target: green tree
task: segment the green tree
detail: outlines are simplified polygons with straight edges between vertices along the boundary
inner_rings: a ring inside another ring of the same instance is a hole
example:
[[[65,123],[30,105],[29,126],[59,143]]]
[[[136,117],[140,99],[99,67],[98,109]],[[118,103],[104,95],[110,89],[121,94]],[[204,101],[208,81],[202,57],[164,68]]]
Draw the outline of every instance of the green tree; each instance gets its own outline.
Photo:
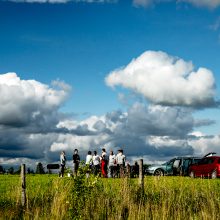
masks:
[[[19,166],[18,170],[14,171],[14,174],[20,174],[21,172],[21,166]]]
[[[28,168],[27,171],[28,174],[34,174],[34,170],[30,168]]]
[[[4,173],[4,169],[3,166],[0,165],[0,174]]]
[[[36,173],[37,174],[45,174],[45,173],[42,163],[39,162],[37,165],[35,174]]]
[[[9,175],[10,174],[13,174],[14,172],[14,168],[12,167],[11,166],[8,170]]]

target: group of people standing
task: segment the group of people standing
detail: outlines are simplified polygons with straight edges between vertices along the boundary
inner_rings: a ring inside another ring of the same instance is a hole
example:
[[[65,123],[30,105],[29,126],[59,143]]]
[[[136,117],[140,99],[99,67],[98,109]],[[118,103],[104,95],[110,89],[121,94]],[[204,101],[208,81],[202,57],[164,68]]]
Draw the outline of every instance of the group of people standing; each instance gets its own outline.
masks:
[[[123,155],[123,150],[118,150],[118,154],[116,155],[114,154],[112,150],[111,150],[109,155],[107,155],[105,148],[102,148],[102,151],[100,157],[97,153],[97,151],[95,151],[94,150],[93,155],[91,151],[88,151],[88,153],[86,157],[86,165],[90,167],[91,173],[92,171],[94,175],[98,175],[100,172],[102,176],[106,178],[109,176],[110,177],[123,177],[124,175],[125,164],[126,158],[124,154]]]
[[[125,173],[125,164],[126,158],[124,154],[122,149],[118,150],[118,153],[115,155],[113,151],[111,150],[108,156],[105,148],[102,148],[101,156],[97,154],[97,151],[92,151],[94,152],[88,151],[88,153],[86,157],[85,163],[88,168],[87,174],[88,173],[92,173],[95,175],[101,175],[105,178],[110,177],[114,178],[115,177],[124,177]],[[79,168],[80,161],[80,157],[78,153],[78,149],[75,149],[72,157],[73,161],[73,175],[76,176]],[[63,176],[66,160],[65,153],[66,152],[62,151],[60,156],[61,170],[61,176]]]

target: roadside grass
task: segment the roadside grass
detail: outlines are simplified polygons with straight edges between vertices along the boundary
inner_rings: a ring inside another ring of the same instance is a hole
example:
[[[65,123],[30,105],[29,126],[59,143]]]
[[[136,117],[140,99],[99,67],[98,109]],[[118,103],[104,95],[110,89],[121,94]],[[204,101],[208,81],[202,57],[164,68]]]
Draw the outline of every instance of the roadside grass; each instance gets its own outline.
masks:
[[[26,175],[27,191],[27,202],[25,207],[21,207],[21,196],[20,177],[17,175],[0,175],[0,219],[96,219],[94,220],[115,219],[129,219],[133,220],[154,219],[162,220],[169,219],[199,219],[219,219],[220,207],[220,179],[191,179],[187,177],[145,177],[144,193],[139,187],[137,179],[104,179],[91,176],[87,179],[83,174],[76,178],[68,178],[70,177],[59,178],[55,175]]]

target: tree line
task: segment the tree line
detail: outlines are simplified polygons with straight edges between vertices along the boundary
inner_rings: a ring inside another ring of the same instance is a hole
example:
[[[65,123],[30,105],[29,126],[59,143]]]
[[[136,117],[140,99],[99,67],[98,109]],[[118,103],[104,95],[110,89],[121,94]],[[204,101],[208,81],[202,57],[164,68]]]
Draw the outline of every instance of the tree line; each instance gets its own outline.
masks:
[[[21,166],[20,165],[18,169],[16,169],[12,166],[8,168],[4,168],[1,164],[0,167],[0,174],[20,174],[21,170]],[[28,167],[27,170],[27,174],[44,174],[46,173],[44,169],[43,165],[40,161],[39,163],[37,163],[35,170]]]

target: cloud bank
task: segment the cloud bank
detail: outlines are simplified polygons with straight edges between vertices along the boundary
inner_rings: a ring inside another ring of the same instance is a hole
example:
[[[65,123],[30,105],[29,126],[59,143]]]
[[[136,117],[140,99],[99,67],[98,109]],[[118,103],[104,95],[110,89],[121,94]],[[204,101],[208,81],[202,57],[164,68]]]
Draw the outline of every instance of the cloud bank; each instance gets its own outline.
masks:
[[[133,156],[142,155],[155,156],[153,155],[162,156],[172,155],[177,153],[177,149],[180,154],[192,154],[194,149],[186,144],[182,145],[171,146],[170,150],[164,151],[162,146],[159,150],[150,140],[154,137],[161,137],[165,136],[170,139],[176,140],[177,139],[185,139],[188,133],[192,131],[194,122],[191,114],[188,110],[184,110],[180,108],[153,106],[147,107],[140,103],[136,103],[126,112],[117,111],[108,113],[100,117],[94,116],[80,122],[66,120],[59,123],[58,127],[67,129],[71,132],[76,133],[76,129],[85,131],[79,135],[68,135],[64,134],[59,136],[59,140],[51,146],[51,151],[59,151],[64,141],[68,143],[65,147],[66,150],[73,149],[73,146],[80,146],[81,151],[84,150],[101,148],[103,145],[109,150],[123,148],[128,156]]]
[[[201,156],[207,151],[216,150],[216,147],[211,145],[204,147],[208,140],[211,142],[220,138],[214,137],[208,137],[204,135],[197,136],[198,132],[193,132],[194,129],[202,126],[209,126],[215,122],[208,120],[202,120],[194,119],[190,110],[184,108],[174,107],[166,107],[151,105],[150,107],[140,103],[136,103],[125,112],[117,111],[111,112],[99,117],[94,116],[78,122],[78,121],[65,120],[60,122],[57,126],[61,128],[65,128],[77,135],[65,134],[61,134],[55,143],[51,144],[50,151],[54,152],[58,152],[62,149],[68,151],[72,151],[75,147],[79,148],[81,154],[89,150],[99,150],[104,146],[108,152],[111,148],[115,151],[120,148],[123,148],[129,160],[136,159],[141,157],[146,159],[146,162],[150,163],[157,160],[163,161],[179,155],[197,155]]]
[[[196,108],[216,106],[214,98],[215,94],[215,82],[213,74],[211,71],[205,68],[201,67],[197,70],[194,69],[192,62],[187,62],[179,58],[171,56],[163,52],[147,51],[137,58],[132,60],[126,67],[112,71],[105,79],[107,85],[112,87],[119,86],[133,90],[143,96],[154,104],[170,105],[187,106]]]

